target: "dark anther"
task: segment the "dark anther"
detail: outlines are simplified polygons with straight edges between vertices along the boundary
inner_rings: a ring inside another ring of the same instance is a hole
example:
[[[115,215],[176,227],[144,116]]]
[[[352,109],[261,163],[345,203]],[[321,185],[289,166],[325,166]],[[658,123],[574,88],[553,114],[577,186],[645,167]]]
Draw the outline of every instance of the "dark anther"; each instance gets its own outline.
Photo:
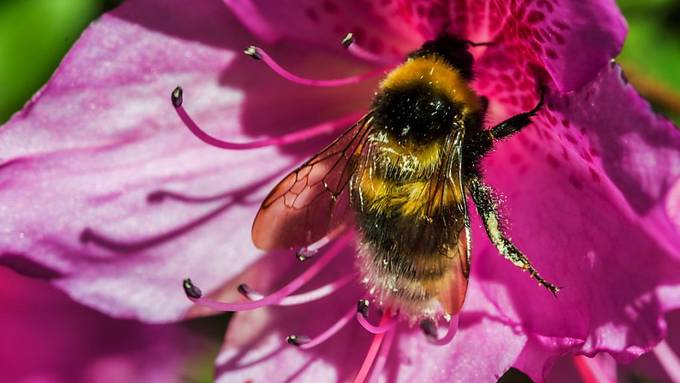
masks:
[[[261,60],[262,57],[257,48],[258,47],[252,46],[250,46],[244,50],[244,53],[250,57],[256,60]]]
[[[342,47],[349,48],[354,42],[354,37],[352,33],[349,33],[342,39],[341,44],[344,46]]]
[[[423,319],[420,323],[420,327],[424,334],[428,337],[432,339],[437,339],[437,326],[435,322],[431,319]]]
[[[196,299],[201,298],[202,294],[202,291],[198,287],[194,285],[190,278],[188,278],[183,280],[183,286],[185,293],[188,297]]]
[[[243,283],[237,287],[238,292],[247,298],[250,298],[250,294],[252,293],[252,290],[247,284]]]
[[[369,311],[369,301],[365,299],[362,299],[357,302],[357,312],[361,314],[364,318],[368,319]]]
[[[306,336],[290,335],[286,338],[287,343],[288,343],[295,346],[299,346],[309,342],[310,338]]]
[[[302,248],[298,250],[297,250],[295,254],[296,258],[301,262],[303,262],[310,258],[311,258],[318,252],[314,250],[309,250],[306,248]]]
[[[183,89],[179,86],[178,86],[172,91],[171,95],[171,99],[173,106],[177,108],[181,106],[183,102]]]

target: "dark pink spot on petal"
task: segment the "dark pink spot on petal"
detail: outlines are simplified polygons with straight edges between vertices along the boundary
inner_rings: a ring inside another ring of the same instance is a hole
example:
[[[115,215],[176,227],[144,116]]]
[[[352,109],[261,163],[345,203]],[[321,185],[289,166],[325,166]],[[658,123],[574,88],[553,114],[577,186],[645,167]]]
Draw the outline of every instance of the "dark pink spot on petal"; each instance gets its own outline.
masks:
[[[315,22],[319,22],[319,16],[317,12],[313,9],[312,8],[308,8],[305,10],[305,14],[311,21]]]
[[[368,50],[369,50],[374,53],[378,54],[383,53],[384,49],[385,49],[385,45],[383,41],[377,37],[372,37],[369,41],[368,46]]]
[[[533,10],[528,14],[527,19],[526,19],[528,23],[533,24],[539,23],[545,19],[545,17],[543,13],[539,11],[535,10]]]
[[[576,138],[572,135],[568,133],[567,132],[564,136],[570,143],[574,144],[578,143],[577,142]]]
[[[598,173],[591,167],[589,168],[591,177],[594,182],[599,183],[600,179],[600,177]]]
[[[546,49],[546,54],[549,58],[553,59],[553,60],[558,58],[558,55],[556,51],[551,48],[547,48],[549,49]]]
[[[562,158],[563,156],[564,160],[568,160],[567,161],[569,160],[569,155],[567,150],[565,149],[567,148],[562,147]]]
[[[336,14],[339,12],[339,8],[332,2],[328,0],[325,0],[323,4],[323,9],[330,14]]]
[[[574,175],[570,175],[568,178],[568,182],[576,189],[578,190],[582,190],[583,189],[583,185],[581,181],[575,176]]]
[[[552,167],[556,169],[559,168],[559,161],[552,155],[551,154],[547,154],[546,159],[548,164]]]

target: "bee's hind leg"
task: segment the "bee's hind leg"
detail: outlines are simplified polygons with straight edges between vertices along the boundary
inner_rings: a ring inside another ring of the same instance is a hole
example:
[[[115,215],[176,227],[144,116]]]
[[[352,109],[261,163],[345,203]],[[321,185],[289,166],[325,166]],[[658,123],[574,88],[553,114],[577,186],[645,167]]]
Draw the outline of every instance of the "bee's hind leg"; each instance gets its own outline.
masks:
[[[542,278],[527,258],[510,240],[504,232],[497,209],[497,203],[490,188],[486,185],[477,177],[473,177],[469,183],[469,187],[472,198],[483,221],[484,226],[488,236],[500,253],[508,260],[521,269],[529,272],[531,277],[537,280],[540,285],[546,288],[555,295],[560,291],[558,287]]]

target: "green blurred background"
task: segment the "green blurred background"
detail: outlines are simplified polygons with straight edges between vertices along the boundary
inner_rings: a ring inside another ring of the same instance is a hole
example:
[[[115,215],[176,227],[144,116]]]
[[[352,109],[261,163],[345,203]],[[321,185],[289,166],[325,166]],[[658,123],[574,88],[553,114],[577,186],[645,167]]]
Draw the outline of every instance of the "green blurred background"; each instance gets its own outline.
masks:
[[[118,4],[122,0],[0,0],[0,86],[2,96],[0,100],[0,123],[6,121],[39,87],[45,83],[63,56],[89,22],[102,13]],[[656,109],[680,122],[680,0],[618,0],[619,4],[629,22],[630,32],[619,61],[624,67],[629,78],[642,94],[652,101]]]

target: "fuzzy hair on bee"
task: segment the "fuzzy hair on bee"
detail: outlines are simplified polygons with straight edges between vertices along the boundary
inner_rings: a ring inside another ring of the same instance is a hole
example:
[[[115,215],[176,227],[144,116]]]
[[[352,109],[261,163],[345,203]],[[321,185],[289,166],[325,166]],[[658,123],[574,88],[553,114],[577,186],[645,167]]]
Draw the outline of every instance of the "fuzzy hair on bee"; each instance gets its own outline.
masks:
[[[542,278],[526,257],[508,238],[499,217],[498,202],[489,186],[483,182],[480,161],[498,141],[520,131],[542,107],[545,89],[539,89],[539,101],[532,110],[513,116],[490,129],[483,126],[488,102],[470,86],[473,75],[473,57],[468,49],[475,44],[450,36],[441,36],[408,55],[405,61],[388,73],[379,85],[368,113],[335,141],[283,179],[265,199],[253,225],[253,241],[261,249],[298,249],[331,238],[344,228],[354,225],[359,234],[356,264],[365,285],[379,307],[397,313],[411,322],[430,323],[440,317],[457,314],[463,305],[470,273],[471,241],[468,196],[474,202],[490,241],[507,260],[527,272],[554,295],[560,289]]]

